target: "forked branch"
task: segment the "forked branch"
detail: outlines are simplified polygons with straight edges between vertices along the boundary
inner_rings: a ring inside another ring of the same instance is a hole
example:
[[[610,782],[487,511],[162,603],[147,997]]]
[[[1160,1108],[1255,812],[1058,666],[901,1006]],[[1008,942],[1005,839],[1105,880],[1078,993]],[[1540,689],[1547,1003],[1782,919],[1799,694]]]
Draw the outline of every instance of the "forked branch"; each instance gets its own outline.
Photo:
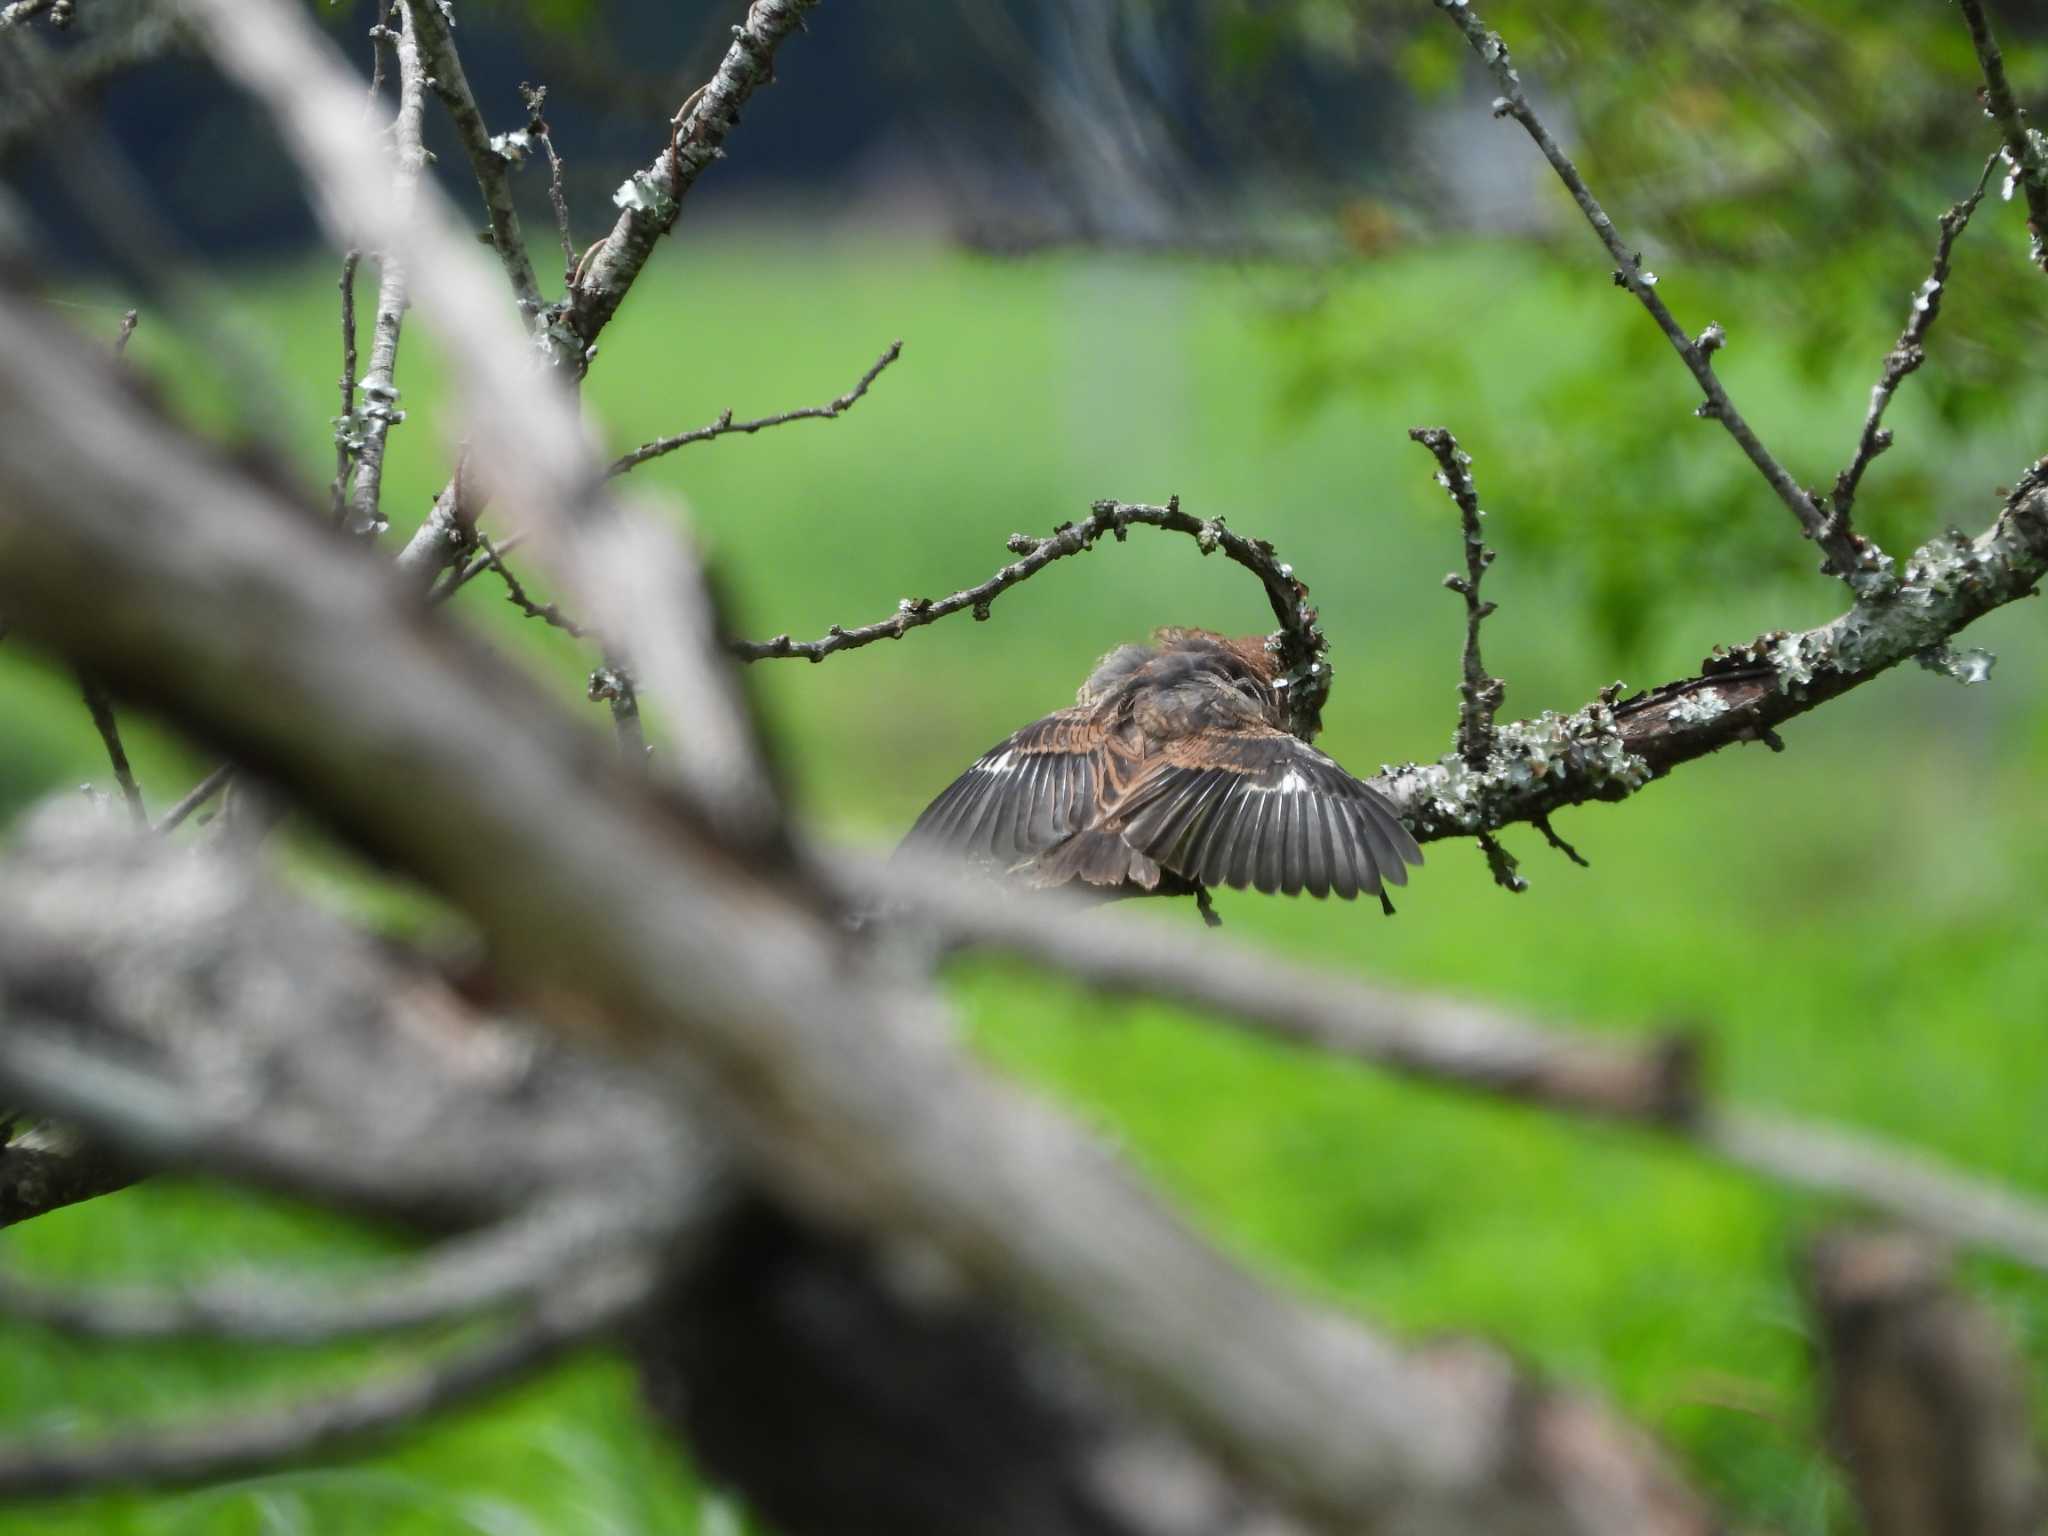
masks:
[[[1614,279],[1643,305],[1692,374],[1704,397],[1697,414],[1719,420],[1798,522],[1803,533],[1821,547],[1825,556],[1824,569],[1842,578],[1859,597],[1882,594],[1893,584],[1893,562],[1876,545],[1854,533],[1846,518],[1824,509],[1773,455],[1739,412],[1712,367],[1711,356],[1725,338],[1717,326],[1709,326],[1698,339],[1688,335],[1656,291],[1657,277],[1642,266],[1641,257],[1627,245],[1579,171],[1529,103],[1508,49],[1500,35],[1487,29],[1468,0],[1435,0],[1488,68],[1502,94],[1494,104],[1495,116],[1510,116],[1523,127],[1572,196],[1614,263]]]

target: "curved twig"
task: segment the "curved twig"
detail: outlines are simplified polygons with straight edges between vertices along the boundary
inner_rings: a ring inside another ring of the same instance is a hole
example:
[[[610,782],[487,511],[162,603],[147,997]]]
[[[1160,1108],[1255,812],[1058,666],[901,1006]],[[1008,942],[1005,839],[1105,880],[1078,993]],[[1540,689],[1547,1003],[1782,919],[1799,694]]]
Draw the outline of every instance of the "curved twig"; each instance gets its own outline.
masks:
[[[833,654],[892,639],[961,611],[971,611],[977,620],[985,620],[995,599],[1060,559],[1090,550],[1106,532],[1122,542],[1132,526],[1148,526],[1193,537],[1204,555],[1218,550],[1259,578],[1280,627],[1269,642],[1280,664],[1279,684],[1288,691],[1290,731],[1308,741],[1320,731],[1321,709],[1330,689],[1328,645],[1306,587],[1266,540],[1248,538],[1228,529],[1221,518],[1203,520],[1182,511],[1177,495],[1164,506],[1098,500],[1087,518],[1058,526],[1048,538],[1013,533],[1008,546],[1021,557],[980,584],[937,599],[905,597],[892,617],[854,628],[832,624],[820,639],[798,642],[785,633],[766,641],[733,641],[729,649],[743,661],[797,657],[817,662]]]

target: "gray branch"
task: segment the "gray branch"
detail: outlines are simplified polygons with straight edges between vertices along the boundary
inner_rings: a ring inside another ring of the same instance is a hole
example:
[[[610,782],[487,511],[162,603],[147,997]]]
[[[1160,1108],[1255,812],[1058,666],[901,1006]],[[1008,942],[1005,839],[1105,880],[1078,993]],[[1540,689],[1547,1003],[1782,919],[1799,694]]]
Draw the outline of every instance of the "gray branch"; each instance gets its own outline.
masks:
[[[885,876],[849,863],[841,871],[869,910],[911,912],[954,942],[1021,956],[1102,989],[1175,1002],[1270,1038],[1441,1086],[1524,1102],[1565,1115],[1633,1124],[1783,1185],[1843,1198],[1948,1240],[2000,1255],[2048,1275],[2048,1206],[2023,1194],[1854,1131],[1759,1111],[1728,1108],[1714,1101],[1695,1040],[1665,1035],[1634,1045],[1547,1027],[1485,1005],[1374,988],[1349,978],[1281,965],[1218,937],[1090,924],[1052,905],[1020,901],[941,866],[907,869],[898,861]]]
[[[448,16],[435,0],[402,0],[432,87],[447,110],[475,176],[490,221],[491,243],[501,261],[523,319],[536,324],[545,304],[526,246],[510,185],[508,159],[495,145],[464,72]]]
[[[355,445],[356,467],[348,498],[350,532],[365,535],[379,533],[388,524],[381,508],[382,469],[389,430],[404,418],[395,381],[395,369],[405,312],[410,302],[408,269],[404,254],[388,241],[379,248],[379,284],[367,372],[361,381],[362,406],[356,416],[359,440]],[[421,138],[425,78],[409,5],[401,15],[395,44],[401,101],[392,129],[391,221],[397,225],[409,218],[426,157]]]
[[[1711,357],[1725,339],[1718,326],[1710,326],[1696,339],[1688,335],[1656,292],[1656,276],[1642,268],[1640,256],[1630,250],[1578,171],[1530,105],[1507,47],[1499,35],[1487,29],[1468,0],[1435,0],[1492,74],[1502,94],[1495,104],[1495,116],[1511,116],[1524,128],[1569,191],[1613,260],[1615,281],[1641,302],[1691,372],[1705,397],[1697,413],[1720,421],[1825,556],[1824,570],[1841,577],[1860,598],[1884,593],[1892,585],[1893,563],[1874,543],[1854,533],[1845,517],[1823,509],[1770,452],[1739,412],[1712,368]]]
[[[2031,594],[2048,574],[2048,459],[2026,471],[1991,527],[1977,538],[1945,533],[1910,555],[1892,595],[1862,598],[1831,622],[1803,632],[1769,631],[1742,645],[1715,648],[1698,673],[1623,700],[1618,685],[1575,712],[1500,725],[1486,769],[1474,773],[1456,753],[1435,764],[1389,768],[1373,781],[1397,808],[1418,840],[1477,834],[1519,821],[1539,822],[1561,807],[1626,798],[1683,764],[1742,741],[1775,742],[1778,727],[1910,660],[1924,660],[1966,681],[1978,680],[1989,667],[1983,652],[1956,656],[1946,643],[1978,618]]]
[[[683,201],[704,170],[723,154],[723,145],[737,123],[740,110],[759,87],[772,81],[775,53],[819,0],[753,0],[743,23],[733,29],[733,41],[713,77],[690,98],[673,122],[670,145],[620,187],[614,199],[621,211],[610,233],[582,262],[571,288],[569,310],[551,337],[558,362],[567,362],[579,376],[587,367],[597,337],[619,307],[661,237],[674,227]]]
[[[864,950],[792,865],[731,855],[721,822],[620,771],[510,664],[417,618],[417,599],[131,400],[116,397],[78,358],[76,343],[31,306],[0,295],[0,407],[18,429],[1,436],[0,599],[21,631],[207,731],[239,760],[258,761],[312,813],[442,892],[536,988],[577,1001],[554,1019],[579,1037],[630,1058],[645,1088],[720,1139],[749,1178],[806,1221],[930,1247],[982,1293],[1058,1326],[1094,1367],[1261,1488],[1336,1526],[1376,1522],[1421,1533],[1513,1528],[1539,1536],[1697,1536],[1712,1522],[1639,1436],[1588,1403],[1533,1386],[1489,1350],[1408,1353],[1359,1323],[1274,1291],[1200,1239],[1135,1181],[1096,1139],[973,1064],[933,992]],[[238,682],[257,654],[294,689],[248,689]],[[380,764],[407,763],[409,793],[392,795]],[[201,600],[225,582],[244,597],[230,606]],[[456,1167],[492,1154],[462,1138]]]

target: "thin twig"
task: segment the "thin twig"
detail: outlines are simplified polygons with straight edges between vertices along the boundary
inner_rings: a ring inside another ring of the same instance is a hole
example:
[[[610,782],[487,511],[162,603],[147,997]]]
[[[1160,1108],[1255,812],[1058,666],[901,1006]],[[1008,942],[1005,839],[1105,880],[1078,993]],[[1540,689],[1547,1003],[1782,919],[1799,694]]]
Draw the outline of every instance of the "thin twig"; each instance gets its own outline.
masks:
[[[353,534],[374,535],[388,525],[381,508],[382,476],[387,438],[391,427],[404,419],[395,382],[395,369],[405,311],[410,301],[408,271],[398,251],[388,247],[379,252],[379,286],[368,370],[361,382],[360,435],[354,479],[348,495],[348,527]],[[424,71],[409,8],[400,12],[395,48],[399,70],[400,106],[392,128],[394,166],[391,196],[396,222],[409,217],[426,157],[421,137],[424,96]]]
[[[114,355],[118,358],[123,357],[139,322],[139,311],[130,308],[123,313],[118,332],[113,347]]]
[[[1710,356],[1726,339],[1718,326],[1709,326],[1697,340],[1688,335],[1656,292],[1657,278],[1625,244],[1570,157],[1566,155],[1528,102],[1506,45],[1497,33],[1487,30],[1468,0],[1435,0],[1491,72],[1502,94],[1494,104],[1495,115],[1513,117],[1527,132],[1570,193],[1614,262],[1614,280],[1642,303],[1691,372],[1705,397],[1696,413],[1719,420],[1798,521],[1803,533],[1823,548],[1826,572],[1840,576],[1860,597],[1889,591],[1894,582],[1894,563],[1876,545],[1853,532],[1846,520],[1824,510],[1773,456],[1738,411],[1713,369]]]
[[[173,831],[227,787],[234,775],[234,768],[226,763],[214,769],[168,811],[156,824],[154,830],[161,836]]]
[[[465,585],[494,568],[496,560],[509,555],[527,541],[529,535],[521,530],[494,543],[495,557],[491,554],[476,555],[462,566],[449,568],[427,599],[430,605],[437,605],[450,599]]]
[[[811,419],[833,419],[845,413],[866,394],[873,382],[900,356],[903,343],[895,340],[850,390],[825,405],[797,409],[772,416],[736,422],[729,408],[715,422],[702,428],[650,441],[611,463],[606,475],[617,476],[684,446],[731,434],[749,434],[795,421]]]
[[[588,630],[563,614],[556,603],[538,604],[530,598],[519,579],[503,561],[502,553],[485,534],[478,534],[485,553],[482,558],[486,569],[495,570],[507,588],[507,600],[531,618],[538,618],[574,637],[581,638],[588,634]]]
[[[360,250],[351,249],[344,254],[339,282],[342,349],[342,368],[339,377],[340,413],[335,422],[336,469],[330,495],[331,518],[337,527],[343,522],[350,469],[361,440],[361,425],[355,414],[356,373],[358,361],[354,287],[360,256]]]
[[[0,1495],[19,1498],[70,1495],[97,1489],[185,1486],[245,1475],[365,1447],[423,1420],[515,1384],[545,1367],[579,1344],[617,1324],[646,1298],[654,1278],[643,1265],[595,1271],[486,1343],[367,1380],[329,1395],[285,1403],[238,1418],[138,1430],[100,1440],[20,1441],[0,1447]]]
[[[622,761],[636,771],[644,771],[647,755],[645,732],[640,717],[636,684],[630,672],[615,658],[607,656],[605,663],[590,674],[586,690],[589,701],[607,703],[611,715]]]
[[[135,779],[121,739],[118,723],[111,699],[104,687],[89,675],[81,674],[82,695],[94,724],[105,746],[115,778],[134,822],[139,828],[148,826],[148,817],[139,786]]]
[[[2027,125],[2025,110],[2018,105],[2006,76],[2002,55],[1980,0],[1958,0],[1986,83],[1983,97],[1987,114],[1997,122],[2004,140],[2003,158],[2024,196],[2029,214],[2032,260],[2048,272],[2048,139]]]
[[[1439,463],[1438,482],[1460,509],[1467,574],[1446,576],[1444,585],[1463,597],[1466,609],[1466,634],[1462,657],[1461,708],[1456,737],[1457,750],[1471,768],[1483,768],[1493,747],[1494,721],[1504,697],[1504,683],[1486,673],[1480,653],[1480,630],[1483,620],[1495,611],[1496,604],[1481,599],[1481,579],[1496,557],[1483,543],[1483,514],[1470,470],[1471,459],[1446,428],[1413,428],[1408,436],[1428,449]]]
[[[367,34],[372,44],[372,69],[364,104],[364,118],[366,123],[374,110],[384,84],[385,74],[385,46],[387,42],[395,41],[397,34],[388,24],[391,13],[396,9],[399,0],[390,0],[389,5],[380,5],[380,19],[372,25]]]
[[[1259,577],[1280,628],[1269,642],[1280,665],[1279,685],[1287,692],[1290,730],[1307,741],[1319,731],[1321,707],[1329,691],[1328,645],[1306,587],[1266,540],[1249,539],[1226,528],[1221,518],[1202,520],[1182,511],[1177,496],[1164,506],[1098,501],[1087,518],[1059,526],[1047,539],[1016,532],[1008,545],[1021,558],[995,572],[987,581],[939,599],[904,598],[893,616],[854,629],[832,624],[821,639],[797,642],[785,633],[764,642],[733,641],[729,649],[744,662],[798,656],[816,663],[835,653],[894,638],[963,610],[985,621],[996,598],[1058,560],[1091,549],[1105,532],[1122,542],[1131,526],[1149,526],[1194,537],[1203,555],[1217,550]]]
[[[542,146],[550,165],[549,194],[563,256],[563,278],[565,286],[572,283],[577,263],[577,252],[572,240],[570,215],[563,183],[564,172],[563,163],[553,144],[550,130],[543,113],[548,87],[522,82],[520,89],[528,111],[527,134]]]
[[[1836,478],[1831,500],[1836,516],[1848,518],[1860,481],[1872,460],[1892,445],[1893,434],[1882,426],[1883,417],[1899,384],[1926,361],[1925,342],[1939,314],[1949,275],[1953,247],[1983,198],[1998,155],[1989,157],[1972,193],[1940,217],[1938,240],[1928,278],[1916,289],[1904,330],[1883,362],[1852,461]]]
[[[507,174],[512,161],[494,142],[463,69],[446,14],[435,0],[402,0],[433,87],[448,114],[469,161],[490,222],[490,242],[503,267],[524,321],[534,324],[545,305],[526,245]]]

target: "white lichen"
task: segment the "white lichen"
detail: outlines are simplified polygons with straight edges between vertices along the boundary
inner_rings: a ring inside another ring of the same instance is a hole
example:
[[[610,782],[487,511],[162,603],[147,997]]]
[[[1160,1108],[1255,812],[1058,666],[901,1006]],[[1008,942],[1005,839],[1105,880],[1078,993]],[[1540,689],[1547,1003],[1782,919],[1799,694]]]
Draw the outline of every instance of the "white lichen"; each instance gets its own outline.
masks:
[[[1670,717],[1674,722],[1685,725],[1705,725],[1727,713],[1731,706],[1719,690],[1709,687],[1688,695],[1671,708]]]

